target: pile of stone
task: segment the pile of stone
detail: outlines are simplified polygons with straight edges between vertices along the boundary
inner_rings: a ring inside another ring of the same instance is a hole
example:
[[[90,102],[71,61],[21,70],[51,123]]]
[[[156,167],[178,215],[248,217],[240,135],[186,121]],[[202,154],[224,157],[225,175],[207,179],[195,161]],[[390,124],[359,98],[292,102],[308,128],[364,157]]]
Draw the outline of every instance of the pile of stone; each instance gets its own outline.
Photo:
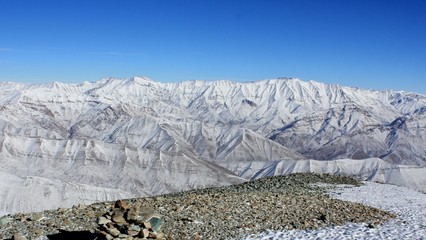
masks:
[[[156,211],[152,209],[142,208],[140,202],[130,207],[127,203],[121,200],[117,200],[113,209],[102,216],[98,217],[97,221],[98,227],[97,231],[101,238],[109,240],[116,239],[165,239],[164,234],[160,230],[162,223],[160,216]]]
[[[163,226],[163,221],[157,211],[150,207],[144,205],[142,201],[135,202],[128,204],[130,201],[119,200],[115,202],[108,202],[98,203],[86,206],[82,205],[77,205],[70,208],[63,208],[36,213],[20,213],[12,215],[8,215],[0,217],[0,239],[24,240],[31,239],[37,240],[66,239],[95,240],[104,239],[126,239],[130,240],[143,239],[166,239],[164,233],[159,229]]]

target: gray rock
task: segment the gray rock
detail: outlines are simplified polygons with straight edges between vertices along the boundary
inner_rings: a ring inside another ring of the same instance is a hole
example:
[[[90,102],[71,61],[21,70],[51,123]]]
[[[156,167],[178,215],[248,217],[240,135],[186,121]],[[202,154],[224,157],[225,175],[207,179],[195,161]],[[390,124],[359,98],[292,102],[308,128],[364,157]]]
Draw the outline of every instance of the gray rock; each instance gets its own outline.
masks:
[[[140,237],[144,238],[148,238],[149,236],[149,230],[147,229],[142,229],[140,232]]]
[[[111,222],[112,221],[104,217],[98,217],[97,222],[99,225],[104,225]]]
[[[119,230],[113,227],[107,229],[108,233],[112,235],[114,237],[116,237],[120,235],[121,234]]]
[[[139,215],[140,211],[140,204],[136,204],[135,206],[131,207],[127,213],[127,220],[130,221],[136,221]]]
[[[47,236],[43,235],[41,236],[30,238],[33,240],[50,240]]]
[[[162,225],[162,220],[158,217],[154,216],[152,217],[148,220],[151,225],[151,229],[156,232],[159,231]]]
[[[13,234],[13,240],[27,240],[27,238],[23,235],[19,234],[15,234],[14,236]]]
[[[129,209],[129,206],[125,201],[121,200],[117,200],[115,203],[115,208],[117,208],[125,210]]]
[[[127,233],[129,236],[137,236],[139,234],[140,230],[138,231],[132,230],[128,230]]]
[[[5,216],[7,217],[1,217],[0,220],[0,225],[5,225],[11,222],[12,220],[12,218]]]
[[[120,210],[118,210],[118,209],[114,211],[112,215],[112,220],[116,223],[117,223],[121,224],[126,223],[126,219],[124,217],[124,211]]]
[[[143,222],[142,225],[143,227],[148,229],[152,228],[152,227],[150,222]]]
[[[43,214],[41,213],[34,213],[30,218],[31,221],[38,221],[44,218]]]
[[[141,229],[142,228],[138,225],[130,225],[128,228],[128,230],[138,231],[138,233]],[[147,228],[146,226],[145,228]]]

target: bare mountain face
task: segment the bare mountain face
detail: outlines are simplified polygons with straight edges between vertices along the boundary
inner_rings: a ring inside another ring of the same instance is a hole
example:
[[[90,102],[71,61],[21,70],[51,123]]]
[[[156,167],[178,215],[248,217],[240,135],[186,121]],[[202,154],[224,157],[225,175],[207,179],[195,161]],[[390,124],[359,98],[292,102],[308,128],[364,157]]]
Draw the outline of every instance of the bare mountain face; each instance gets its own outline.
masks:
[[[204,187],[239,183],[251,178],[302,171],[345,173],[375,180],[419,187],[426,182],[424,169],[426,165],[426,96],[414,93],[364,90],[314,82],[304,82],[297,79],[277,79],[248,83],[191,81],[179,83],[158,83],[142,77],[128,79],[105,79],[94,83],[33,85],[10,83],[0,83],[0,209],[11,212],[37,210],[79,203],[108,200],[123,197],[143,196]],[[28,204],[28,198],[38,198],[41,204]]]

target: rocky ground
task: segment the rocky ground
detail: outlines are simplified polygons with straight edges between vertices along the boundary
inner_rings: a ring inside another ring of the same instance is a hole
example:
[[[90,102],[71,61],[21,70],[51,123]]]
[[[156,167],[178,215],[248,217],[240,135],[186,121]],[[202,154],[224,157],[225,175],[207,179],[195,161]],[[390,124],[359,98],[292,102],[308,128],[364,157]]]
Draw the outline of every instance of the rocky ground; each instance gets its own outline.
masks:
[[[266,178],[238,185],[189,191],[160,196],[125,200],[118,202],[107,202],[43,212],[10,215],[0,218],[0,239],[111,239],[115,238],[136,239],[152,238],[163,239],[237,239],[241,236],[257,233],[269,230],[312,229],[329,226],[342,225],[348,222],[365,222],[372,228],[394,217],[394,214],[359,204],[334,199],[325,194],[325,187],[314,183],[325,183],[359,185],[359,182],[351,178],[328,175],[304,174],[294,174],[290,175]]]

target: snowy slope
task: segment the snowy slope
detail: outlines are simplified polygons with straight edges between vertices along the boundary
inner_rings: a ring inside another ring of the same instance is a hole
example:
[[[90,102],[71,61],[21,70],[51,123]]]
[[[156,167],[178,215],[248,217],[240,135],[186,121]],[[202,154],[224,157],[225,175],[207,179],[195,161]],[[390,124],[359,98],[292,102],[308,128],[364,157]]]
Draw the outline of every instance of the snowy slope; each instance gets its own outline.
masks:
[[[288,160],[265,162],[254,161],[249,163],[231,163],[226,167],[241,176],[248,179],[256,179],[268,176],[281,175],[303,172],[326,173],[340,175],[347,175],[355,177],[362,180],[393,184],[398,185],[407,186],[418,191],[426,193],[426,168],[422,167],[405,165],[397,165],[388,163],[378,158],[369,158],[360,160],[350,159],[326,160]]]
[[[80,184],[70,183],[57,180],[30,176],[23,178],[6,173],[0,172],[0,201],[1,208],[12,212],[41,211],[47,209],[55,209],[61,207],[70,207],[77,203],[82,204],[88,204],[101,201],[110,201],[119,199],[135,197],[135,195],[118,189],[111,189]]]
[[[348,160],[322,162],[311,160],[363,159],[355,170],[342,172],[363,176],[359,171],[379,173],[381,168],[402,169],[406,174],[387,173],[383,175],[399,177],[376,177],[386,182],[395,182],[398,178],[398,184],[413,185],[424,184],[424,179],[408,181],[411,171],[420,172],[424,169],[410,166],[426,166],[426,96],[418,94],[395,91],[374,91],[285,78],[243,83],[224,81],[207,82],[203,81],[190,81],[178,83],[159,83],[140,76],[128,79],[107,78],[94,83],[68,84],[58,83],[36,85],[12,83],[0,83],[0,171],[17,179],[46,179],[38,183],[42,186],[55,186],[58,195],[66,194],[63,185],[88,186],[97,188],[79,187],[80,191],[104,192],[106,200],[124,194],[139,196],[164,193],[194,188],[238,183],[256,176],[289,173],[296,170],[311,171],[312,163],[328,165],[317,171],[332,171],[352,162]],[[9,205],[5,202],[0,204],[0,210],[12,211],[37,209],[28,205],[27,209]],[[16,191],[25,191],[21,181],[11,181],[7,186],[15,186]],[[8,201],[19,195],[8,190]],[[0,194],[5,195],[5,185],[1,185]],[[76,204],[82,199],[75,198]]]

